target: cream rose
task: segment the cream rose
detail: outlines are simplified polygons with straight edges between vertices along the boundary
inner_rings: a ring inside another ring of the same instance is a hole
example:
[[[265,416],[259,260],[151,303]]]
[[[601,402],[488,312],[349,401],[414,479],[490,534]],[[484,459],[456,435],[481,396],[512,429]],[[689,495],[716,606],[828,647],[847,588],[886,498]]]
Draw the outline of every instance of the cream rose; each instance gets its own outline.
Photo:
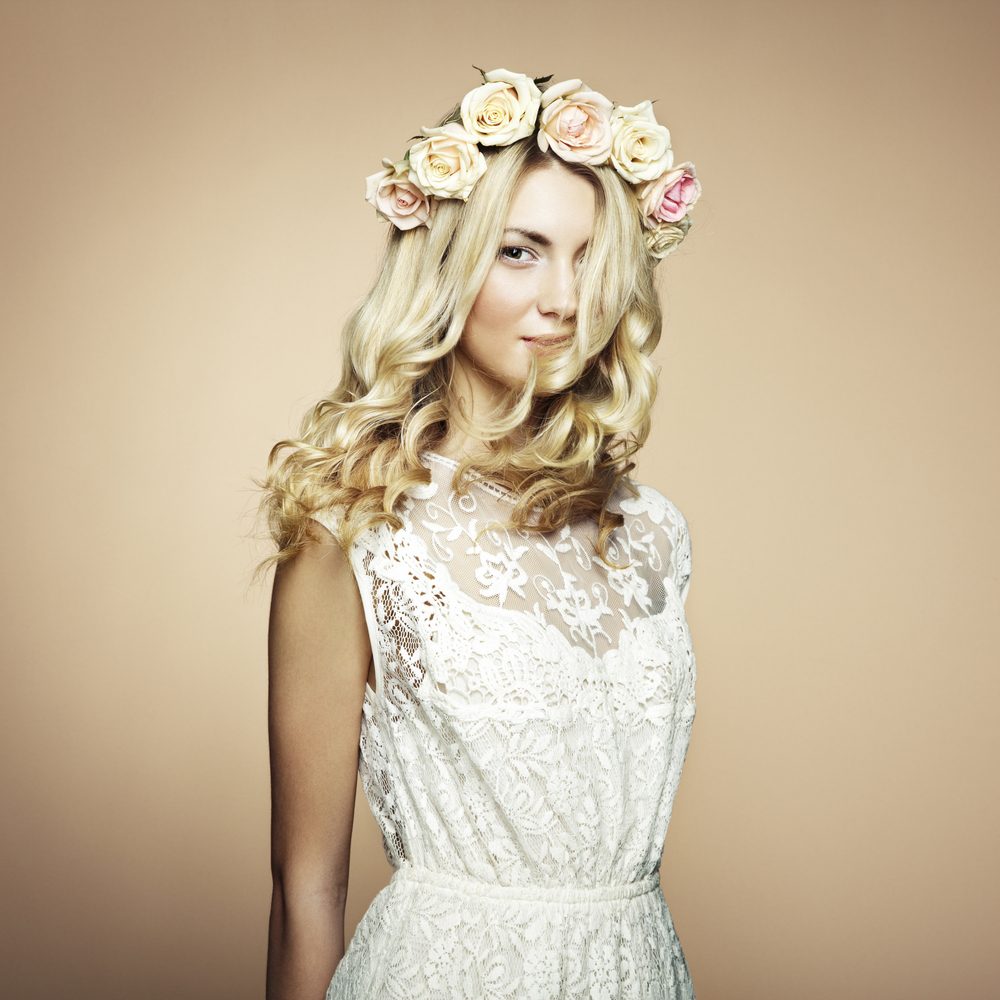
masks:
[[[405,161],[395,162],[387,158],[383,158],[384,169],[366,178],[366,200],[376,208],[377,212],[401,230],[408,230],[424,224],[430,229],[433,212],[432,200],[414,183],[409,179],[409,168]]]
[[[640,205],[644,223],[651,228],[662,222],[676,222],[685,216],[701,195],[701,185],[696,175],[694,164],[688,161],[669,170],[660,177],[647,182],[635,190]]]
[[[503,69],[497,69],[484,73],[485,83],[466,94],[461,103],[461,116],[464,127],[483,146],[507,145],[533,133],[540,104],[541,92],[530,77]]]
[[[607,162],[611,147],[610,119],[613,106],[612,102],[602,94],[587,89],[580,79],[572,79],[555,84],[544,91],[541,98],[541,114],[537,139],[538,145],[543,151],[550,149],[564,160],[595,165]]]
[[[660,261],[675,250],[685,237],[690,227],[690,219],[685,218],[678,222],[664,223],[659,224],[654,228],[645,230],[644,235],[645,241],[649,254]]]
[[[487,169],[486,159],[479,149],[475,138],[457,123],[450,122],[442,126],[433,128],[422,127],[421,131],[425,138],[415,143],[408,151],[410,178],[421,190],[436,197],[466,200],[474,185]]]
[[[615,106],[611,116],[611,161],[620,174],[633,183],[650,180],[659,176],[673,165],[673,155],[669,130],[664,126],[656,122],[651,101],[647,100],[633,107]]]

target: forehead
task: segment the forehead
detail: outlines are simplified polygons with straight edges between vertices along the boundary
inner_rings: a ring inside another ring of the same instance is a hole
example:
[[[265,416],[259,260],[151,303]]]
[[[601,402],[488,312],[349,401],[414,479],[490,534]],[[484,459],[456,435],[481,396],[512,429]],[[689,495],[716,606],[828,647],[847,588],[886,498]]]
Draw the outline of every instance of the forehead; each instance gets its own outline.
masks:
[[[583,177],[561,168],[543,168],[530,171],[520,179],[512,200],[506,224],[510,226],[539,230],[554,240],[580,240],[588,238],[593,232],[596,197],[591,183]]]

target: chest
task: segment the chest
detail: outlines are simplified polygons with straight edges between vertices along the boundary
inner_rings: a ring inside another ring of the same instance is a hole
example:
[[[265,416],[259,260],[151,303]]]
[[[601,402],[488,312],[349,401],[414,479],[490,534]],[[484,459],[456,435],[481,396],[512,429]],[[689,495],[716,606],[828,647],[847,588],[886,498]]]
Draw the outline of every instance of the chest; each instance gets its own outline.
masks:
[[[616,565],[609,565],[595,552],[596,527],[579,524],[545,535],[509,528],[485,527],[481,518],[450,509],[446,501],[438,510],[425,504],[407,511],[403,530],[383,530],[367,557],[383,672],[399,698],[458,720],[576,720],[582,715],[627,724],[672,715],[693,680],[689,637],[681,603],[654,533],[632,519],[616,530],[607,554]]]

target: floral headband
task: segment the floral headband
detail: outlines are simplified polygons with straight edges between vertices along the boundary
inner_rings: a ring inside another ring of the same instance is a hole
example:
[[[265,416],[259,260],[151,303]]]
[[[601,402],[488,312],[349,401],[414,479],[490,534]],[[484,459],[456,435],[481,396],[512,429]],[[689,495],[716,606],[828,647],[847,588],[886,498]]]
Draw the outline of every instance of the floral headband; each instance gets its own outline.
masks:
[[[565,161],[596,165],[608,163],[632,186],[641,216],[647,248],[654,258],[663,259],[680,243],[690,226],[689,212],[702,192],[692,161],[674,165],[669,129],[655,120],[651,100],[632,107],[618,105],[574,78],[540,89],[538,84],[546,84],[552,76],[533,78],[501,68],[486,72],[476,67],[483,76],[483,84],[468,92],[442,126],[424,127],[399,162],[383,157],[384,169],[366,178],[366,200],[374,206],[379,216],[405,231],[421,225],[431,228],[438,199],[448,198],[466,200],[488,165],[480,147],[506,146],[535,134],[540,150],[550,150]]]

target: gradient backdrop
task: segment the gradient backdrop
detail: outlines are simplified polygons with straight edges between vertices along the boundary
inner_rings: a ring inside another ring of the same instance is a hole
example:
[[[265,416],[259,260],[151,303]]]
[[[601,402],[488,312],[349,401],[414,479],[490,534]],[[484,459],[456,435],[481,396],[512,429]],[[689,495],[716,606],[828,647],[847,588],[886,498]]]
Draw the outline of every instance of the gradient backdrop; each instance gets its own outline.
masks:
[[[3,489],[3,994],[21,1000],[234,1000],[263,995],[270,874],[265,642],[270,584],[249,586],[250,570],[269,550],[252,520],[266,452],[338,378],[340,325],[369,284],[385,227],[363,199],[364,179],[480,81],[473,65],[582,79],[623,104],[654,97],[679,159],[694,159],[705,188],[688,241],[661,269],[666,316],[655,427],[638,471],[687,513],[694,543],[689,617],[699,663],[699,713],[665,851],[662,880],[701,1000],[989,997],[1000,996],[998,856],[998,467],[997,224],[998,5],[992,3],[844,2],[507,4],[5,0],[0,5]],[[375,827],[359,798],[348,930],[389,875]]]

